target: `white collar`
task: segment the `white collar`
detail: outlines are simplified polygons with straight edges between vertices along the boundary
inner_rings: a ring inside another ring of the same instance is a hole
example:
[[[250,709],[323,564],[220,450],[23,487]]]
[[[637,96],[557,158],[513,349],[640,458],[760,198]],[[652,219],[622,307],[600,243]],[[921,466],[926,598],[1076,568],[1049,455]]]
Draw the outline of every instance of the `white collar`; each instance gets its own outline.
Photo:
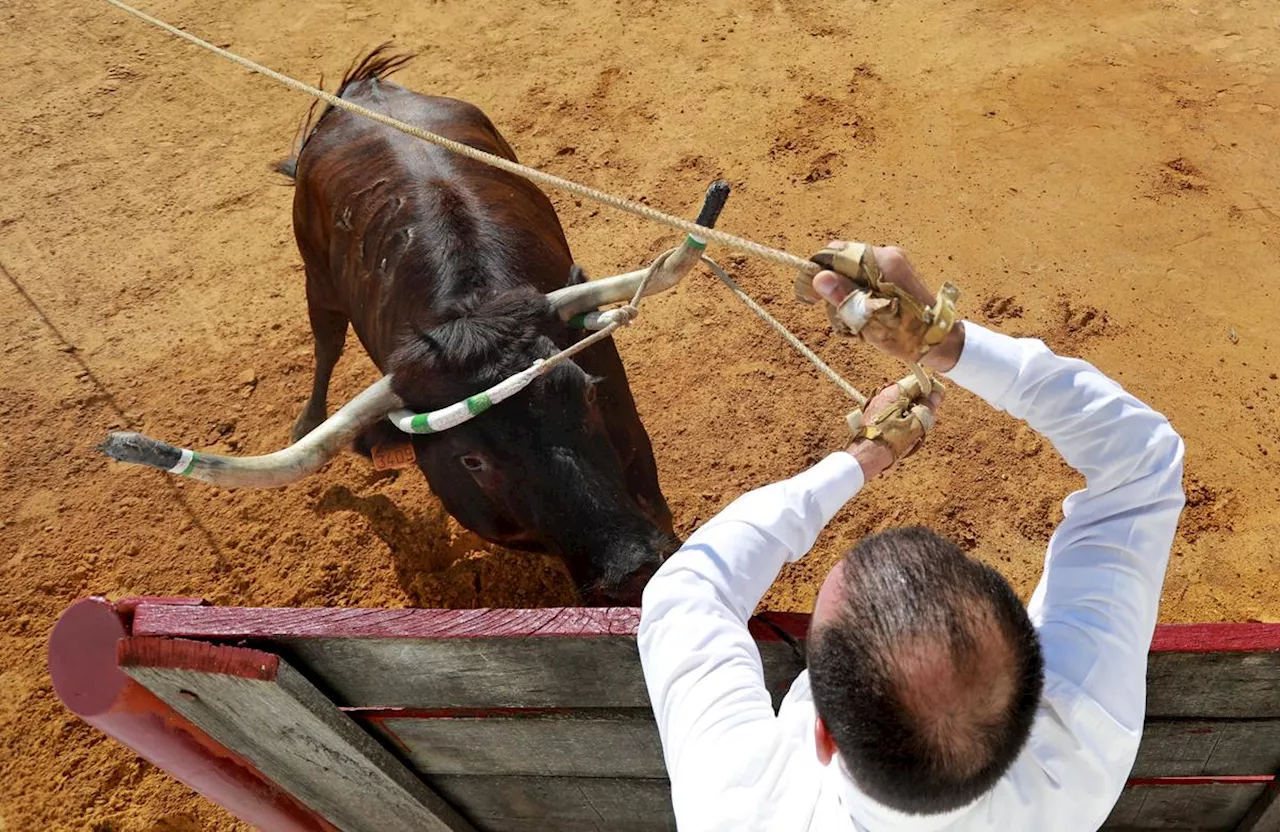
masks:
[[[826,788],[830,788],[858,827],[873,832],[885,830],[909,830],[913,832],[931,832],[948,828],[959,818],[970,810],[970,805],[943,813],[924,815],[908,814],[882,804],[863,793],[846,773],[838,754],[825,769]]]

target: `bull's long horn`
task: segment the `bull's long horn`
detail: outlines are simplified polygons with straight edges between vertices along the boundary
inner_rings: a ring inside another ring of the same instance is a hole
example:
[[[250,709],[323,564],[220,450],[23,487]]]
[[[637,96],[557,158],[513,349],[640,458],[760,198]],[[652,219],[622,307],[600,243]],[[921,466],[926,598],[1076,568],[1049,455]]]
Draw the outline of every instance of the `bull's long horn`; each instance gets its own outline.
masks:
[[[607,304],[631,300],[649,272],[654,272],[645,288],[644,297],[659,293],[674,287],[698,262],[707,242],[690,234],[679,247],[660,256],[646,269],[563,288],[550,293],[547,297],[552,309],[563,320],[567,321],[577,315],[594,310]],[[696,223],[709,228],[714,227],[729,195],[729,185],[722,180],[718,180],[709,187]]]
[[[674,287],[698,260],[700,250],[694,249],[687,238],[680,247],[663,253],[648,268],[556,290],[546,295],[551,308],[562,320],[567,321],[583,313],[593,311],[604,305],[632,300],[646,275],[652,270],[654,274],[645,288],[644,298]]]
[[[270,488],[290,484],[318,471],[360,433],[390,412],[404,406],[403,400],[391,390],[391,376],[384,376],[345,405],[332,416],[290,447],[267,455],[247,457],[230,457],[193,452],[134,432],[112,432],[99,448],[106,455],[123,462],[150,466],[224,487]]]

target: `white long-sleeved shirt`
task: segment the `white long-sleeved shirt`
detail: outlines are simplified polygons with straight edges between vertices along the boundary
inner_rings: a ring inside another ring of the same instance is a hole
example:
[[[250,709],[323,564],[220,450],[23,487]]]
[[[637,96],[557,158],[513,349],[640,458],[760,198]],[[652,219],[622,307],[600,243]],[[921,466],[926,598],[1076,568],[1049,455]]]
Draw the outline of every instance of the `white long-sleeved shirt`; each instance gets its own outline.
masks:
[[[1085,361],[1055,355],[1039,340],[1015,339],[965,321],[965,348],[948,378],[1044,435],[1069,464],[1086,476],[1086,487],[1065,499],[1063,521],[1049,540],[1044,572],[1027,608],[1040,637],[1045,664],[1045,688],[1027,747],[994,789],[967,807],[934,816],[906,815],[873,801],[855,787],[836,760],[824,767],[818,761],[814,736],[815,711],[806,670],[797,677],[776,714],[764,684],[760,656],[745,623],[786,561],[796,561],[810,550],[822,528],[864,485],[863,471],[850,455],[837,451],[795,477],[744,494],[695,532],[652,578],[644,591],[638,641],[646,682],[661,737],[680,832],[712,830],[860,830],[1024,830],[1074,832],[1098,829],[1114,806],[1134,761],[1144,722],[1146,664],[1170,549],[1183,505],[1183,443],[1167,421]]]

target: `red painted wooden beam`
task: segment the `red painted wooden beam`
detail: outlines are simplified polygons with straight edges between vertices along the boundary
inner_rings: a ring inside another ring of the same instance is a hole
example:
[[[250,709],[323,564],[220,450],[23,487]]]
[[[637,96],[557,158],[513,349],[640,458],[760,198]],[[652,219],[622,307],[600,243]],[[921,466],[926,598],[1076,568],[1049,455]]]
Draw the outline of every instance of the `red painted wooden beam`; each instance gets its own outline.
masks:
[[[639,625],[640,608],[445,609],[201,607],[197,610],[167,604],[142,602],[136,608],[135,635],[220,639],[329,638],[497,638],[634,636]],[[748,622],[751,633],[758,641],[778,641],[784,638],[803,639],[807,636],[808,614],[770,612],[755,616]]]
[[[346,638],[499,638],[633,636],[639,624],[639,608],[564,608],[445,610],[435,609],[186,607],[143,601],[136,606],[133,634],[216,639],[337,637]],[[1158,625],[1150,652],[1225,652],[1280,651],[1280,624],[1248,623]],[[754,637],[762,641],[781,640],[780,632],[795,640],[807,637],[808,614],[773,612],[754,617],[748,624]]]
[[[1173,624],[1157,626],[1150,652],[1231,652],[1280,651],[1280,624],[1250,623]]]
[[[1276,775],[1262,775],[1197,776],[1165,776],[1138,778],[1131,778],[1127,781],[1126,786],[1185,786],[1232,785],[1245,785],[1268,784],[1275,782]]]
[[[147,598],[119,609],[102,598],[85,598],[65,610],[56,624],[48,642],[48,661],[55,691],[71,712],[253,827],[276,832],[338,832],[332,825],[291,797],[240,756],[222,746],[120,670],[116,663],[118,642],[130,635],[127,624],[135,605],[154,607],[180,603],[194,609],[199,599],[174,599],[159,603]]]

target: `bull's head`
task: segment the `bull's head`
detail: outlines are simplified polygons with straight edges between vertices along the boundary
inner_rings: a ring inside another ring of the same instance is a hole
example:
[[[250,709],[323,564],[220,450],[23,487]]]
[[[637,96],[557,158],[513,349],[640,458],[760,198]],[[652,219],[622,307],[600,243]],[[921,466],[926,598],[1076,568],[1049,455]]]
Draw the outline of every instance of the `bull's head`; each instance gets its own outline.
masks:
[[[314,474],[354,441],[365,449],[390,436],[410,439],[420,468],[450,514],[482,537],[511,547],[561,554],[588,603],[637,603],[645,581],[675,546],[663,508],[649,505],[627,488],[622,462],[608,434],[602,398],[609,388],[572,361],[562,361],[543,374],[533,366],[560,351],[551,334],[564,331],[564,324],[607,304],[631,300],[643,284],[646,296],[673,287],[698,260],[703,243],[691,238],[646,270],[562,288],[545,296],[531,290],[514,290],[450,310],[401,346],[389,360],[386,375],[288,448],[258,457],[232,457],[198,453],[132,432],[112,432],[99,449],[116,460],[155,467],[224,487],[278,487]],[[712,226],[727,193],[727,186],[714,186],[698,222]]]
[[[450,515],[483,538],[513,548],[561,555],[587,604],[637,604],[644,582],[676,546],[664,507],[650,506],[629,487],[624,461],[610,436],[609,417],[625,421],[637,418],[610,405],[622,391],[621,380],[594,378],[573,360],[560,361],[544,373],[537,363],[559,353],[567,330],[546,298],[532,289],[517,289],[447,309],[436,324],[410,337],[387,361],[393,391],[405,402],[406,410],[378,422],[359,439],[359,444],[412,442],[417,463]],[[504,386],[519,390],[503,397]]]

